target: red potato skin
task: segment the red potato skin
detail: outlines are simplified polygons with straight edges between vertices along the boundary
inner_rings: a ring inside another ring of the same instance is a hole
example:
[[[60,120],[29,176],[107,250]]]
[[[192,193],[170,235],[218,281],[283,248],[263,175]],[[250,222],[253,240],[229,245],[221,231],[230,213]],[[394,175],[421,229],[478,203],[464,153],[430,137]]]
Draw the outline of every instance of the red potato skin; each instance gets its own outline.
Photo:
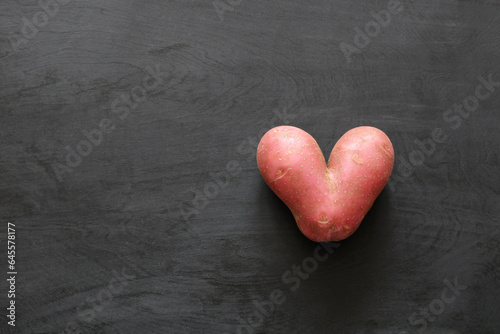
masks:
[[[293,214],[300,230],[310,240],[319,242],[340,241],[354,233],[380,193],[388,181],[394,165],[394,152],[392,144],[386,134],[377,128],[366,126],[357,127],[344,134],[332,149],[327,166],[322,152],[314,138],[306,132],[298,128],[290,126],[279,126],[270,130],[262,137],[257,150],[257,159],[258,167],[266,183],[287,206]]]

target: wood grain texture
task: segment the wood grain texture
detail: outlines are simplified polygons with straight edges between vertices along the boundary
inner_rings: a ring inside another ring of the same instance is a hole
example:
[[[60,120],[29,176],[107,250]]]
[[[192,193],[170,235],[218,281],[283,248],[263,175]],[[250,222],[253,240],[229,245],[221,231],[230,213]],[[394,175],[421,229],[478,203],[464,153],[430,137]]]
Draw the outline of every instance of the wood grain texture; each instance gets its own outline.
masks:
[[[5,0],[0,5],[0,249],[1,333],[239,333],[294,333],[413,333],[425,329],[427,333],[500,333],[498,310],[500,303],[500,159],[500,86],[492,86],[490,93],[466,118],[447,110],[475,95],[481,77],[500,82],[500,3],[496,1],[442,0],[402,1],[402,9],[347,61],[340,43],[355,46],[356,28],[364,29],[377,13],[388,8],[388,1],[241,1],[219,16],[212,1],[69,1],[46,15],[38,2]],[[255,160],[256,144],[265,130],[284,123],[302,128],[313,136],[327,153],[344,132],[359,125],[375,126],[389,134],[397,155],[393,177],[356,233],[342,243],[304,279],[289,281],[295,265],[301,267],[319,246],[301,235],[291,214],[261,179]],[[17,224],[16,328],[7,325],[7,221]],[[75,167],[57,177],[54,166],[66,166],[67,147],[74,150],[106,118],[114,126]],[[269,299],[274,290],[281,291],[285,300],[253,327],[240,327],[257,309],[255,304]],[[443,289],[456,279],[465,287],[443,310],[438,308]],[[422,154],[417,142],[430,140],[439,128],[447,138]],[[157,66],[162,78],[155,88],[147,89],[149,72]],[[136,94],[137,105],[128,108],[125,100]],[[35,22],[40,24],[36,31],[26,26]],[[423,161],[407,168],[412,158]]]

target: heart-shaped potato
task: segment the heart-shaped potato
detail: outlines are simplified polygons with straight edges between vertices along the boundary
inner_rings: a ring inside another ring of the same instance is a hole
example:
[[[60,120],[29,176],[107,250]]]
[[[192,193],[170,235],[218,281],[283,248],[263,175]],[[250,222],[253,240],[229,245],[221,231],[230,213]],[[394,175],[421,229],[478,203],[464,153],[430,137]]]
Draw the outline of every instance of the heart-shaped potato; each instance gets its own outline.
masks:
[[[359,226],[362,220],[388,181],[392,171],[394,162],[394,152],[392,144],[386,134],[377,128],[366,126],[354,128],[343,135],[333,148],[327,165],[322,152],[314,138],[306,132],[298,128],[290,126],[278,126],[268,131],[260,141],[257,152],[258,167],[266,183],[288,207],[293,214],[301,232],[311,240],[319,242],[338,241],[349,237]]]

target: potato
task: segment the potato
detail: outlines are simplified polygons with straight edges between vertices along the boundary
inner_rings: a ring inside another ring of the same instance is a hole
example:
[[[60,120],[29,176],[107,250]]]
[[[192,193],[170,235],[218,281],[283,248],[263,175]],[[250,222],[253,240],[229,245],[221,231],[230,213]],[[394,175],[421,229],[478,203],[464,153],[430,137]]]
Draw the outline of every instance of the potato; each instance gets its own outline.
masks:
[[[319,242],[337,241],[345,239],[354,233],[380,193],[388,181],[392,171],[394,162],[394,152],[392,144],[386,134],[377,128],[366,126],[354,128],[343,135],[332,149],[327,166],[322,152],[314,138],[306,132],[298,128],[290,126],[279,126],[269,130],[262,138],[257,149],[257,159],[258,167],[266,183],[287,206],[291,211],[301,232],[311,240]]]

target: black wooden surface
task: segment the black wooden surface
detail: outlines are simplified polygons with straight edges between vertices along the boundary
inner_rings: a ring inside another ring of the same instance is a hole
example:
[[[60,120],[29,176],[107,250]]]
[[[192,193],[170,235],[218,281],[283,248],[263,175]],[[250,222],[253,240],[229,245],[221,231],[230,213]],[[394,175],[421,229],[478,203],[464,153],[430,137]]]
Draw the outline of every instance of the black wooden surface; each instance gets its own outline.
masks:
[[[0,3],[0,107],[1,275],[0,293],[1,333],[500,333],[499,159],[500,49],[500,1],[492,1],[367,1],[106,1],[23,1],[5,0]],[[360,125],[371,125],[386,131],[395,146],[396,164],[391,180],[353,237],[329,247],[332,254],[302,236],[288,210],[263,182],[255,163],[255,146],[266,129],[283,124],[298,126],[313,135],[327,155],[343,132]],[[15,224],[16,297],[8,299],[7,223]],[[15,327],[9,326],[6,309],[12,299],[16,304]],[[160,71],[159,82],[147,75],[155,69]],[[79,150],[87,155],[79,158],[67,152]],[[88,143],[84,132],[93,135],[94,144]]]

